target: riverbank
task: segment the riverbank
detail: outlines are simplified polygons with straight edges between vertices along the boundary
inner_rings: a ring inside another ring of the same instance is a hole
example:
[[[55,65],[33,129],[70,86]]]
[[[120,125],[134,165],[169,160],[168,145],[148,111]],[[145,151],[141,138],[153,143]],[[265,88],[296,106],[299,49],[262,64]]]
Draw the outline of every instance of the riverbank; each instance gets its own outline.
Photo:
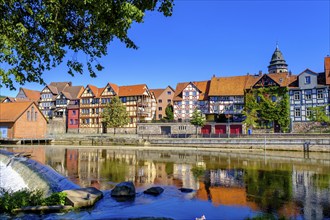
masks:
[[[75,134],[75,135],[66,134],[64,135],[54,136],[50,144],[59,145],[71,145],[80,146],[85,145],[106,146],[119,145],[150,146],[179,147],[184,147],[182,148],[191,147],[199,148],[220,149],[240,150],[247,149],[273,150],[288,151],[300,151],[323,152],[330,152],[330,137],[326,134],[301,134],[303,135],[295,134],[263,134],[237,137],[227,138],[204,138],[206,137],[195,138],[191,137],[187,138],[170,138],[163,136],[143,136],[128,134],[130,135],[120,134],[118,135],[102,134],[90,136],[90,135]]]

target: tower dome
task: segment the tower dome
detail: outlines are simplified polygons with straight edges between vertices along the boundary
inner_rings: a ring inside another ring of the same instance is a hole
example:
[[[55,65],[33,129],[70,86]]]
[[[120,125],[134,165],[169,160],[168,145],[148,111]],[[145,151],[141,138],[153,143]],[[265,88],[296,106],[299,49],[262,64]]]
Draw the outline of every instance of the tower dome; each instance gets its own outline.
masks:
[[[271,59],[270,64],[268,67],[268,72],[271,73],[275,73],[288,72],[288,70],[286,62],[284,59],[282,52],[279,49],[277,44],[276,47],[276,48],[273,54]]]

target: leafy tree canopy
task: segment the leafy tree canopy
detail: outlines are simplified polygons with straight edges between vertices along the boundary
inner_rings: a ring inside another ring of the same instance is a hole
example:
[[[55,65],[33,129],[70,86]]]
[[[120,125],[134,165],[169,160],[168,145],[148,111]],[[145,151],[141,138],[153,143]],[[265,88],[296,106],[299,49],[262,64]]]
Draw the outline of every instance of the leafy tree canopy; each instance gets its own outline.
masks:
[[[102,119],[103,122],[106,123],[107,127],[114,128],[122,127],[123,126],[128,124],[129,122],[129,116],[125,106],[123,105],[118,96],[114,96],[104,109],[101,115]]]
[[[68,51],[73,52],[73,58],[67,61],[68,73],[72,75],[77,72],[83,74],[83,63],[77,60],[77,53],[80,51],[87,55],[86,66],[91,77],[96,77],[95,70],[100,71],[104,68],[96,59],[108,54],[107,53],[107,48],[109,44],[115,37],[126,45],[126,47],[137,49],[137,47],[129,37],[127,33],[133,22],[142,23],[146,11],[152,11],[157,10],[167,16],[172,16],[173,0],[48,0],[44,1],[28,0],[0,0],[0,62],[4,64],[0,68],[1,84],[11,89],[15,89],[13,82],[16,81],[22,85],[27,82],[33,82],[44,83],[42,75],[44,71],[52,69],[62,63],[64,58]]]
[[[327,106],[318,106],[310,108],[311,112],[310,116],[308,118],[312,121],[323,123],[330,123],[330,119],[328,115],[327,117],[326,110]]]
[[[165,119],[172,121],[174,120],[173,106],[170,104],[168,104],[165,110]]]
[[[201,110],[195,109],[190,120],[190,122],[191,124],[196,126],[197,127],[201,127],[205,125],[206,120],[205,115],[202,114]]]

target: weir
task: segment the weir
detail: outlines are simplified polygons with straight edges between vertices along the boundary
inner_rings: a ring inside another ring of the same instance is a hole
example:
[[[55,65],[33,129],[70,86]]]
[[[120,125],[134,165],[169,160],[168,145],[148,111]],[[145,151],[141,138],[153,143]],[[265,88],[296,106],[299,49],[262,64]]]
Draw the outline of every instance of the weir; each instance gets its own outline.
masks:
[[[0,187],[4,188],[7,190],[17,191],[24,188],[28,188],[30,190],[41,190],[46,194],[44,195],[49,195],[54,192],[59,192],[65,190],[72,189],[76,189],[80,188],[79,186],[70,181],[65,177],[59,174],[54,170],[50,167],[42,164],[38,162],[31,159],[19,156],[7,151],[0,150]]]

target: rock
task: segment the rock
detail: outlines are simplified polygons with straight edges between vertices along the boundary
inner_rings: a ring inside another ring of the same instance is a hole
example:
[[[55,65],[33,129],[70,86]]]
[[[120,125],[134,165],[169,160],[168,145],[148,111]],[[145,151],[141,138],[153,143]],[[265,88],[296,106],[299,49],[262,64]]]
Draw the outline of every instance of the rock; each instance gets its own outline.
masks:
[[[103,197],[103,193],[99,190],[93,187],[88,187],[86,188],[77,189],[71,190],[66,190],[62,192],[65,192],[67,194],[66,199],[66,203],[76,208],[79,208],[92,206],[99,200]]]
[[[193,192],[193,189],[187,188],[180,188],[177,190],[179,190],[184,193],[189,193]]]
[[[156,196],[161,195],[159,194],[163,193],[164,189],[160,187],[152,187],[144,191],[145,194],[148,194]]]
[[[114,197],[135,197],[136,192],[135,189],[134,184],[131,182],[122,182],[118,184],[117,184],[111,192],[111,196]]]

